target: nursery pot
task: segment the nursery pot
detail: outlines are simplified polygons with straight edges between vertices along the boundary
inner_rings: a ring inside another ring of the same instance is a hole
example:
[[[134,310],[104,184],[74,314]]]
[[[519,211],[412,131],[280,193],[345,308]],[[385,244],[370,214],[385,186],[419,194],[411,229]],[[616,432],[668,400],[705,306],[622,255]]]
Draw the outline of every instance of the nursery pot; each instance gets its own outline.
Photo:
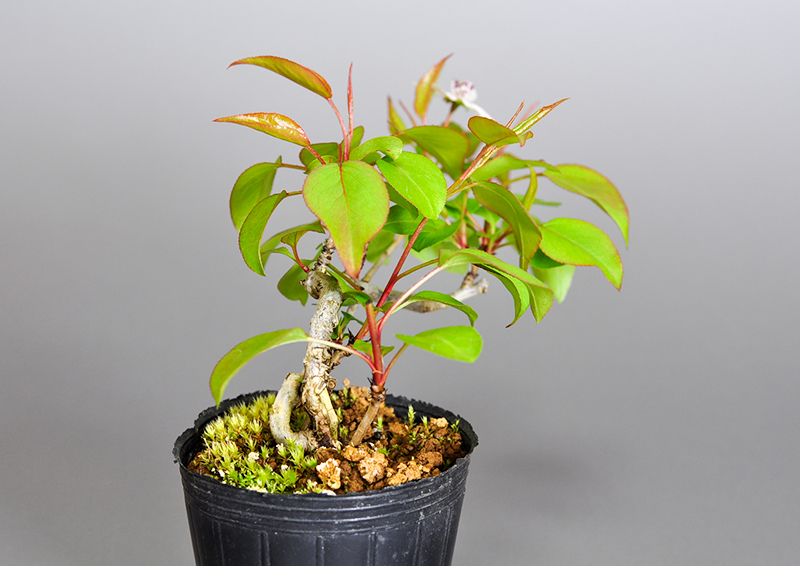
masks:
[[[388,395],[386,405],[395,408],[396,415],[404,415],[410,403],[418,415],[433,418],[445,417],[450,422],[459,421],[462,440],[467,456],[439,475],[379,490],[332,496],[323,494],[268,494],[224,484],[212,478],[188,470],[187,466],[199,449],[204,426],[233,405],[250,400],[261,392],[238,397],[202,412],[193,426],[177,438],[173,453],[180,466],[196,566],[449,566],[452,561],[458,523],[463,502],[470,454],[479,441],[470,424],[462,418],[431,404]]]

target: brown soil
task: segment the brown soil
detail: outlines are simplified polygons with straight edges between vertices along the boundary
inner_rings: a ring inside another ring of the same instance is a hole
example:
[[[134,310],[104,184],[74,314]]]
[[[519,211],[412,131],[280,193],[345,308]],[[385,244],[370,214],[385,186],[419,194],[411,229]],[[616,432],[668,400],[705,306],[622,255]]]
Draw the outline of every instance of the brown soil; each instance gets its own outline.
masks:
[[[297,470],[300,475],[296,488],[318,485],[327,491],[339,494],[379,489],[437,475],[453,465],[457,459],[466,456],[461,444],[461,436],[456,427],[445,419],[428,419],[425,424],[418,415],[410,428],[407,419],[400,419],[391,407],[381,407],[377,416],[383,425],[379,428],[374,423],[372,434],[367,436],[358,448],[348,445],[349,434],[353,434],[369,404],[369,392],[368,388],[350,387],[345,379],[345,388],[333,398],[335,408],[340,408],[343,417],[340,429],[345,437],[340,439],[343,447],[341,451],[327,448],[319,448],[314,455],[317,461],[316,469]],[[190,464],[189,469],[218,478],[195,459]],[[265,464],[277,471],[282,464],[278,458],[270,458]]]

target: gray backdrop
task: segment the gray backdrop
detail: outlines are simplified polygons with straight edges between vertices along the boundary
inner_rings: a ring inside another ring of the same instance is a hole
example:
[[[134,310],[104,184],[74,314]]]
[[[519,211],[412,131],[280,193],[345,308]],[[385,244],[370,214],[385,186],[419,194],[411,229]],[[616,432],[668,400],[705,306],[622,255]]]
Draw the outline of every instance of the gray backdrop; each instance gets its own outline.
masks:
[[[798,320],[797,183],[800,3],[787,1],[727,2],[708,0],[509,2],[218,2],[9,1],[0,6],[0,181],[0,400],[0,565],[191,565],[192,561],[178,472],[170,453],[173,440],[211,400],[206,381],[214,364],[232,345],[254,334],[307,322],[310,309],[278,300],[274,276],[259,278],[242,263],[225,206],[236,175],[255,162],[296,157],[294,147],[241,127],[211,123],[214,118],[243,112],[276,111],[295,117],[316,141],[334,139],[339,127],[324,101],[262,69],[225,66],[240,57],[274,54],[291,58],[325,75],[342,107],[347,68],[353,62],[357,119],[372,137],[385,132],[386,95],[411,103],[414,83],[436,60],[453,51],[441,80],[469,79],[479,87],[479,103],[497,118],[509,117],[520,102],[570,100],[542,121],[522,155],[595,167],[617,183],[631,211],[630,248],[622,252],[626,273],[620,294],[593,268],[580,271],[568,299],[537,325],[528,314],[511,331],[512,300],[500,286],[474,301],[485,342],[484,355],[471,366],[422,355],[402,359],[388,384],[392,391],[441,404],[471,419],[482,440],[473,462],[455,561],[457,565],[797,564],[800,559]],[[267,353],[232,382],[228,394],[277,386],[286,372],[298,370],[301,346]],[[596,207],[577,198],[563,198],[573,212],[619,235]],[[401,315],[396,331],[420,330],[434,322],[462,323],[455,313],[438,313],[430,320]],[[349,361],[338,373],[365,384],[364,367]],[[287,206],[279,221],[295,224],[301,211]],[[299,176],[285,175],[276,186],[296,189]],[[542,187],[543,198],[562,198],[554,187]]]

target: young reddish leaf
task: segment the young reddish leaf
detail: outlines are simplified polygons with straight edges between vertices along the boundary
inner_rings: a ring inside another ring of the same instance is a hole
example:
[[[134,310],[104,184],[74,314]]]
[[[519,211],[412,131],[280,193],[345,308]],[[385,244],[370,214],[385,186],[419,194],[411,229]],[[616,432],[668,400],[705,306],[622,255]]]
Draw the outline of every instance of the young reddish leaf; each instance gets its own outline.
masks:
[[[514,132],[521,135],[530,129],[533,125],[539,121],[551,111],[559,105],[567,100],[567,97],[548,106],[542,107],[518,125],[513,128]]]
[[[286,191],[282,191],[281,193],[269,196],[255,205],[242,224],[239,236],[239,245],[243,258],[250,269],[261,276],[265,275],[261,258],[261,241],[267,223],[275,209],[288,195]]]
[[[295,342],[302,342],[307,340],[307,334],[300,328],[274,331],[253,337],[239,344],[221,359],[213,370],[210,380],[210,389],[218,406],[226,387],[231,378],[247,363],[261,353],[278,346]]]
[[[406,127],[402,120],[400,116],[395,109],[393,105],[391,97],[388,97],[388,119],[390,132],[394,135],[406,129]]]
[[[430,219],[437,218],[443,209],[447,196],[447,183],[441,171],[436,164],[424,156],[416,153],[403,152],[395,159],[383,158],[377,161],[378,167],[388,181],[400,195],[412,204],[426,217]]]
[[[417,114],[424,120],[427,111],[434,92],[434,86],[438,79],[440,73],[446,61],[452,54],[444,58],[425,73],[418,83],[416,89],[414,107]]]
[[[469,140],[465,134],[448,127],[436,126],[420,126],[403,131],[401,137],[414,142],[422,149],[433,155],[442,166],[445,172],[454,179],[460,176],[464,168],[464,161],[470,150]]]
[[[228,122],[246,126],[286,141],[306,147],[310,146],[310,141],[304,131],[298,124],[288,117],[275,113],[252,113],[220,118],[213,121],[218,122]]]
[[[582,220],[566,218],[558,218],[550,221],[542,226],[543,239],[540,245],[543,252],[549,257],[561,263],[569,265],[596,266],[600,268],[608,279],[618,290],[622,286],[623,268],[619,253],[610,238],[601,230],[595,226]]]
[[[247,216],[255,205],[264,198],[270,195],[276,171],[282,165],[280,156],[275,163],[259,163],[245,170],[238,178],[232,190],[230,198],[230,210],[232,220],[238,232]]]
[[[503,218],[508,224],[512,228],[520,255],[520,268],[526,269],[537,250],[542,237],[541,231],[515,195],[503,186],[481,180],[473,189],[476,199],[486,208]]]
[[[620,194],[614,185],[602,175],[584,166],[571,164],[558,165],[556,171],[545,171],[544,175],[559,186],[567,190],[587,197],[605,211],[614,221],[621,231],[627,246],[629,220],[628,209]]]
[[[365,246],[373,236],[379,232],[386,222],[389,210],[389,198],[384,182],[380,174],[366,163],[359,161],[347,161],[341,164],[335,163],[321,166],[311,172],[307,177],[303,187],[304,197],[309,208],[325,225],[330,232],[336,246],[340,258],[348,275],[356,279],[361,268]]]
[[[482,348],[482,339],[479,333],[471,326],[453,326],[428,330],[413,336],[397,334],[397,338],[406,343],[424,350],[447,358],[470,363],[475,361],[480,355]]]
[[[325,79],[317,73],[288,59],[272,56],[260,56],[242,59],[234,62],[230,66],[242,64],[250,64],[262,67],[275,72],[287,78],[325,98],[330,99],[332,95],[331,88]]]
[[[479,139],[486,145],[495,145],[499,147],[518,142],[521,146],[534,135],[530,132],[520,135],[509,128],[489,118],[478,116],[474,116],[468,120],[468,127],[475,135]]]

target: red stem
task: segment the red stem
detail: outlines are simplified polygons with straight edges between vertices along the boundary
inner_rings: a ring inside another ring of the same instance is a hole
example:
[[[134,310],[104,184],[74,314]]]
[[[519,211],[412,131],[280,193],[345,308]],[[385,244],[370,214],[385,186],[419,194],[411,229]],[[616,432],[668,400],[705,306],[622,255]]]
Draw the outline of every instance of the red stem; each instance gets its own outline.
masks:
[[[353,128],[354,121],[353,112],[354,108],[353,101],[352,76],[353,64],[351,63],[349,71],[347,97],[348,105],[349,127],[348,137],[345,147],[345,153],[344,160],[349,159],[349,155],[351,150],[354,126]]]
[[[376,306],[378,308],[383,306],[397,281],[399,272],[411,250],[413,244],[416,240],[427,222],[428,218],[424,218],[420,223],[414,233],[409,239],[409,241],[400,258],[387,284],[387,285]]]
[[[375,317],[375,311],[371,302],[366,304],[367,320],[369,326],[370,340],[372,345],[374,366],[373,371],[373,385],[382,389],[385,382],[385,377],[383,369],[383,359],[380,342],[381,342],[380,330],[376,324]]]
[[[349,157],[348,136],[348,132],[341,115],[332,98],[328,98],[327,100],[335,112],[341,127],[343,138],[343,143],[345,147],[345,154]]]

